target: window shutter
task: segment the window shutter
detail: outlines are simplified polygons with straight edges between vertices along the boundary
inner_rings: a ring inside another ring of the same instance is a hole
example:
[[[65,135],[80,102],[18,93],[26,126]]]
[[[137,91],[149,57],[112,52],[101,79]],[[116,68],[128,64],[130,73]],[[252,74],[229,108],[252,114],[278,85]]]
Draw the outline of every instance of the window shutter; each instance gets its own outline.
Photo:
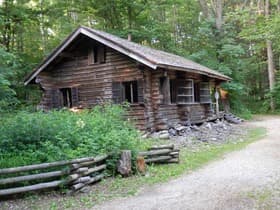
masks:
[[[200,87],[200,83],[194,83],[194,101],[196,102],[200,102],[200,94],[201,92]]]
[[[177,101],[177,84],[175,79],[171,79],[173,80],[170,80],[170,92],[171,98],[170,96],[171,100],[171,103],[176,103]]]
[[[79,100],[78,93],[78,88],[76,87],[72,87],[71,90],[72,103],[72,107],[77,107],[78,105]]]
[[[61,94],[59,90],[57,89],[53,89],[52,91],[51,89],[52,101],[52,108],[60,108],[62,107],[61,98]]]
[[[105,63],[105,46],[103,45],[99,46],[98,45],[98,50],[97,54],[98,58],[97,61],[98,59],[98,63]]]
[[[122,102],[123,101],[122,98],[122,86],[120,82],[113,82],[112,85],[112,99],[114,103],[118,103],[117,104]]]
[[[138,103],[144,103],[144,96],[143,94],[144,90],[143,86],[144,88],[144,84],[143,80],[138,80],[137,83],[137,87],[138,99]]]
[[[94,63],[94,51],[93,47],[91,48],[89,48],[88,51],[88,63],[89,65]]]

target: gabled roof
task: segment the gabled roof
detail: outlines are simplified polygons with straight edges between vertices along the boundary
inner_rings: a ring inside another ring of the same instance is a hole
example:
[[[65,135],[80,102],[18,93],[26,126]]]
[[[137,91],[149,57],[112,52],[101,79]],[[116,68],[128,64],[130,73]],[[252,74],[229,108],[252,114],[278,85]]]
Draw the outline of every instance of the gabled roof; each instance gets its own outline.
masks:
[[[148,66],[153,69],[163,68],[186,71],[206,75],[210,77],[226,81],[231,80],[231,78],[209,68],[187,59],[173,54],[158,50],[135,43],[118,37],[105,32],[93,29],[86,27],[82,26],[78,28],[63,41],[42,63],[36,68],[32,71],[30,75],[25,79],[24,84],[27,85],[31,81],[42,71],[68,46],[76,39],[78,35],[82,34],[118,51],[139,62]]]

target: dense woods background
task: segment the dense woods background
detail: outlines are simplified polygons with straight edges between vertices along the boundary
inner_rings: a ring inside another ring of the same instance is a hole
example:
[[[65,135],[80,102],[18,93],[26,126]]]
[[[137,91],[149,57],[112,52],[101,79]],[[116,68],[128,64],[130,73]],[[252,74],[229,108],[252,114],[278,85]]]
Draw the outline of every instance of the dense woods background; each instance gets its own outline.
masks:
[[[225,84],[224,88],[229,91],[232,107],[235,112],[241,113],[274,111],[280,110],[280,78],[277,71],[280,67],[280,0],[234,0],[230,1],[214,0],[86,0],[0,0],[0,112],[36,104],[40,96],[40,91],[33,87],[23,87],[24,77],[72,31],[79,25],[84,25],[109,32],[125,38],[130,34],[133,41],[183,56],[217,70],[233,78],[231,83]]]

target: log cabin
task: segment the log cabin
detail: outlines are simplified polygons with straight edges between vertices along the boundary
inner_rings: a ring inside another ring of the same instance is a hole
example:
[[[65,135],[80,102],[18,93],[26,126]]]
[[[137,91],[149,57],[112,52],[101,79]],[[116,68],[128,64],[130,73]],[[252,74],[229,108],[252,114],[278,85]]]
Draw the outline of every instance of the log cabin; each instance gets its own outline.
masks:
[[[215,116],[213,109],[211,97],[211,90],[223,82],[229,81],[230,78],[214,70],[182,57],[135,43],[118,37],[105,32],[82,26],[72,33],[36,68],[26,77],[24,84],[38,84],[43,91],[41,102],[38,106],[44,110],[57,109],[65,107],[90,108],[102,102],[107,101],[118,103],[128,102],[130,106],[127,116],[134,120],[137,127],[142,130],[151,131],[156,131],[168,128],[177,123],[196,123],[204,121]]]

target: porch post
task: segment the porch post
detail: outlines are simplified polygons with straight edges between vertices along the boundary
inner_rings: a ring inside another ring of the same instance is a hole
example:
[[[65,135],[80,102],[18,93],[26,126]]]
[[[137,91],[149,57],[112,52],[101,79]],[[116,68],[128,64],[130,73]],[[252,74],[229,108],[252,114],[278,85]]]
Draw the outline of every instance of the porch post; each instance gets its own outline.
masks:
[[[215,90],[215,98],[216,102],[215,100],[216,106],[216,114],[219,118],[219,95],[218,88],[216,85]]]

